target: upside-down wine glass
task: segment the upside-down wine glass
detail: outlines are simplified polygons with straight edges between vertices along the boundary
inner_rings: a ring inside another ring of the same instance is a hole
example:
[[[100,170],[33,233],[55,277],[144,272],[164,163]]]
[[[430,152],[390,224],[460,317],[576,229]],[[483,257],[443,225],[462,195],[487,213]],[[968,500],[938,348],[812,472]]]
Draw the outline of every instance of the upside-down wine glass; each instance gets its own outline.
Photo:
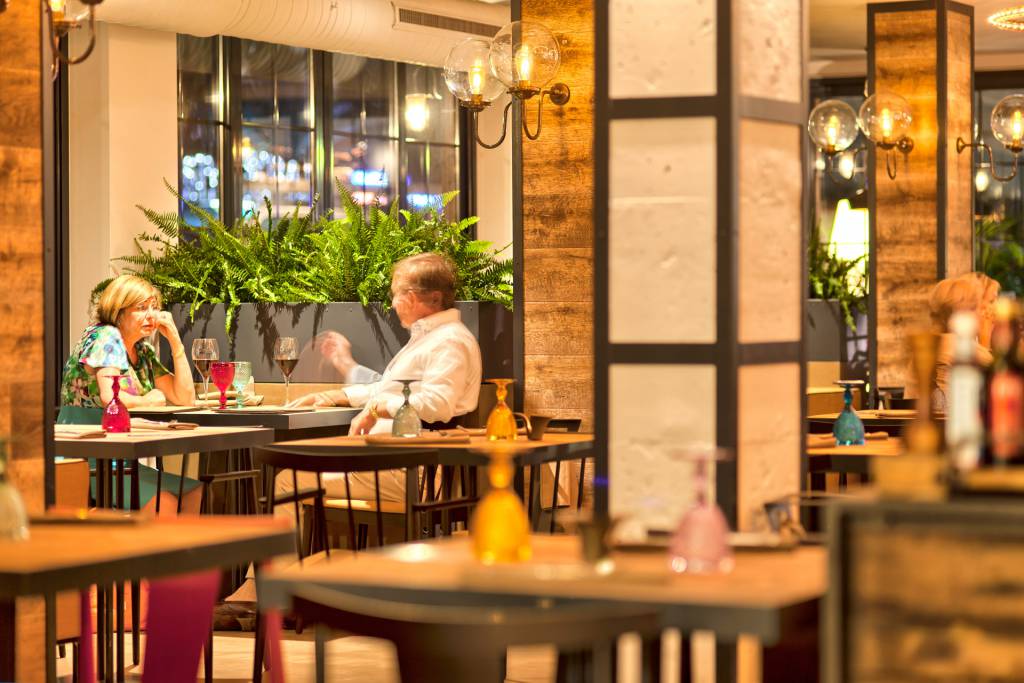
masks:
[[[861,445],[865,443],[865,428],[863,423],[852,407],[853,397],[852,388],[864,384],[863,380],[841,380],[834,383],[844,388],[844,408],[835,421],[833,428],[833,435],[838,446]]]
[[[232,385],[236,392],[236,406],[239,410],[244,407],[245,401],[244,391],[247,386],[252,375],[252,369],[251,362],[247,361],[236,361],[234,364],[234,374],[232,380]]]
[[[484,382],[496,384],[496,394],[497,402],[488,417],[485,431],[487,439],[491,441],[515,441],[517,434],[517,426],[514,414],[505,401],[508,393],[508,385],[515,381],[511,379],[488,379]]]
[[[220,392],[220,410],[226,409],[227,403],[226,391],[233,381],[235,369],[235,365],[231,362],[217,361],[211,363],[210,370],[211,377]]]
[[[404,402],[395,415],[392,422],[392,436],[399,437],[415,437],[420,436],[422,428],[422,424],[418,414],[409,401],[411,391],[410,387],[411,383],[419,380],[403,379],[396,379],[395,381],[403,383],[403,391]]]
[[[284,377],[285,383],[285,395],[284,404],[287,405],[289,401],[289,392],[290,376],[296,367],[298,360],[298,343],[296,338],[290,337],[281,337],[276,340],[274,348],[274,357]]]
[[[104,431],[112,433],[127,433],[131,431],[130,416],[127,408],[123,402],[119,399],[120,387],[120,379],[128,377],[123,375],[110,376],[112,383],[113,398],[105,408],[101,420],[101,426]]]
[[[219,359],[219,348],[217,340],[213,338],[197,338],[193,340],[191,352],[193,363],[203,379],[204,384],[203,395],[204,400],[208,398],[208,392],[210,376],[210,363]]]
[[[692,444],[677,452],[674,456],[694,464],[693,481],[696,495],[694,505],[685,513],[670,542],[669,551],[669,566],[676,573],[688,573],[705,574],[731,571],[734,565],[733,553],[728,541],[729,526],[722,511],[714,500],[711,487],[713,480],[708,473],[710,463],[730,459],[730,451],[707,444]]]

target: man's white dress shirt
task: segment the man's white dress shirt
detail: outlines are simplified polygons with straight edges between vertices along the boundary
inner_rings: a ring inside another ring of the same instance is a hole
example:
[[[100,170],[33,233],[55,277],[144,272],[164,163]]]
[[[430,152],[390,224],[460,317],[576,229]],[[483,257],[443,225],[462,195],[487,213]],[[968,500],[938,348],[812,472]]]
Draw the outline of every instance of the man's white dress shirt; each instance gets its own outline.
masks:
[[[372,399],[378,408],[384,408],[393,416],[403,404],[402,384],[394,379],[412,379],[410,403],[424,422],[446,422],[457,416],[469,413],[477,407],[482,376],[482,364],[478,340],[461,321],[460,312],[452,307],[416,321],[410,328],[410,340],[391,360],[380,379],[368,384],[353,384],[343,388],[352,407],[362,408]],[[373,433],[390,433],[391,419],[380,419],[372,429]],[[365,373],[365,368],[357,368],[352,377]]]

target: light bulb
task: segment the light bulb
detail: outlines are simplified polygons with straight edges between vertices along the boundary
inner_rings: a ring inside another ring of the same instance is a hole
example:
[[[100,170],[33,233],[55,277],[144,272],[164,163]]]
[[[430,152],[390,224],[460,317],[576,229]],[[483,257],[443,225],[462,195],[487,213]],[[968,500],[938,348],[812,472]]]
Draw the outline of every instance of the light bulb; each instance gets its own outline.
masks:
[[[838,173],[847,180],[852,179],[856,170],[855,162],[852,154],[847,153],[840,155],[837,166]]]
[[[826,138],[828,143],[831,148],[835,148],[838,139],[840,122],[837,116],[834,114],[830,116],[826,125]]]
[[[1024,136],[1024,116],[1020,110],[1013,111],[1013,114],[1011,127],[1012,129],[1012,140],[1019,144]]]
[[[66,0],[49,0],[49,5],[54,19],[59,21],[65,17],[66,7]]]
[[[483,82],[485,77],[484,70],[484,66],[481,60],[476,60],[470,69],[469,76],[470,93],[475,96],[479,96],[482,91]]]
[[[975,178],[975,188],[978,193],[984,193],[989,187],[991,179],[987,170],[982,168],[977,171]]]
[[[405,120],[410,130],[420,132],[426,128],[429,121],[429,109],[426,94],[417,93],[405,95]]]
[[[524,45],[516,52],[515,61],[516,70],[518,77],[518,81],[529,84],[530,80],[532,65],[532,59],[528,45]]]
[[[885,142],[889,142],[892,136],[893,128],[893,118],[892,114],[888,108],[883,108],[880,114],[880,123],[883,141]]]

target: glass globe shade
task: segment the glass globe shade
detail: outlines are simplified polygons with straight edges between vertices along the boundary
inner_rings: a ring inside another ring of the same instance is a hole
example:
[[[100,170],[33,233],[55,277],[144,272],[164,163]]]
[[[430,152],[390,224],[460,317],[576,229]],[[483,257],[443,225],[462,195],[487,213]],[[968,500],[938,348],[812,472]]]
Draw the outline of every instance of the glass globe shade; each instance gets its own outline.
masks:
[[[490,71],[488,58],[491,42],[481,38],[469,38],[454,46],[447,56],[444,66],[444,76],[447,87],[460,102],[469,105],[485,106],[500,96],[505,92],[505,87]]]
[[[828,154],[832,154],[844,151],[852,145],[858,134],[856,114],[850,105],[840,100],[830,99],[820,103],[811,111],[807,125],[808,135],[818,148]]]
[[[909,104],[904,98],[894,93],[879,92],[867,98],[861,106],[858,115],[858,124],[866,136],[873,142],[885,148],[890,148],[896,145],[899,140],[907,135],[913,119]]]
[[[1012,152],[1017,153],[1024,149],[1024,94],[1012,94],[999,101],[993,109],[991,116],[991,127],[994,137]]]
[[[531,90],[538,90],[544,87],[556,74],[560,64],[560,51],[557,40],[550,30],[541,24],[530,22],[511,22],[500,29],[491,42],[489,61],[492,72],[508,89]]]

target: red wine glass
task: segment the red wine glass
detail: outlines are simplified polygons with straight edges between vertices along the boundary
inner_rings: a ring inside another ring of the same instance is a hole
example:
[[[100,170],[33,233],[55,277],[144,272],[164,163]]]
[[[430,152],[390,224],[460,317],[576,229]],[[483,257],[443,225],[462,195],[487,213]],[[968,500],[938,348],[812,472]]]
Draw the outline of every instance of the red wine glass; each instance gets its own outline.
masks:
[[[232,384],[234,377],[235,367],[233,363],[217,361],[210,364],[210,375],[220,392],[220,410],[226,409],[227,401],[227,396],[226,391]]]

